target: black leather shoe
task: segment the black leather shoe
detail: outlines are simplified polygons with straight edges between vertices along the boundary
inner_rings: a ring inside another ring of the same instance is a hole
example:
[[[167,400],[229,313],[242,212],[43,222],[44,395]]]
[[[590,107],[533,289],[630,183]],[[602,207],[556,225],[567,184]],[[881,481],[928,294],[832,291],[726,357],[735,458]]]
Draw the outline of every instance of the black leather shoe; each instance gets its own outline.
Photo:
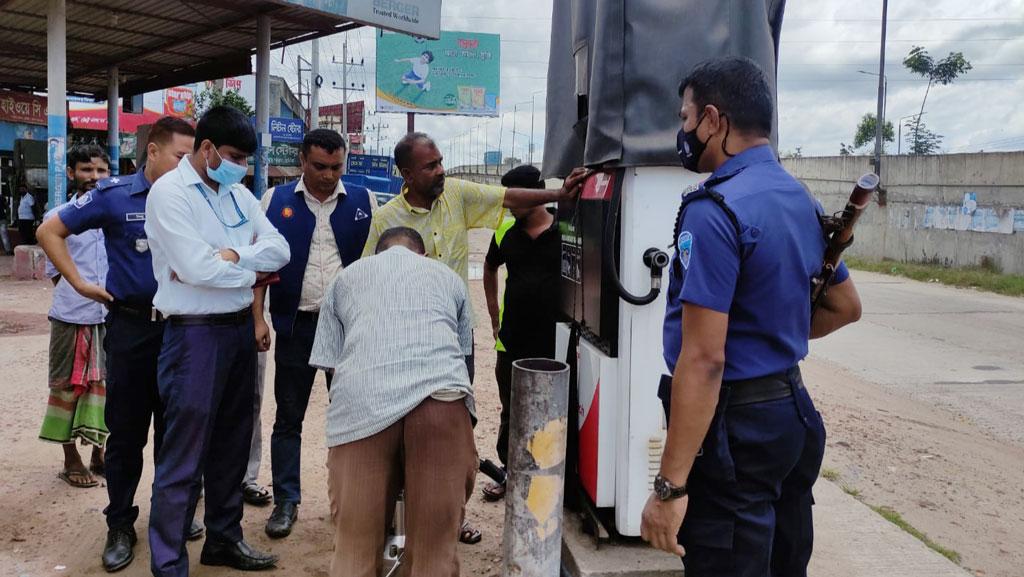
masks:
[[[233,543],[218,542],[207,539],[201,552],[200,563],[204,565],[217,566],[226,566],[243,571],[257,571],[272,568],[278,560],[277,556],[259,551],[252,548],[243,540]]]
[[[265,529],[266,534],[272,538],[280,538],[287,537],[291,532],[297,516],[297,504],[290,502],[276,503],[271,515],[268,520]]]
[[[133,561],[134,557],[133,548],[137,540],[137,536],[133,527],[114,529],[109,530],[102,556],[102,561],[104,568],[107,572],[114,572],[122,569],[126,567]]]
[[[203,537],[205,533],[205,529],[203,525],[193,519],[190,527],[186,535],[186,539],[189,541],[195,541]]]

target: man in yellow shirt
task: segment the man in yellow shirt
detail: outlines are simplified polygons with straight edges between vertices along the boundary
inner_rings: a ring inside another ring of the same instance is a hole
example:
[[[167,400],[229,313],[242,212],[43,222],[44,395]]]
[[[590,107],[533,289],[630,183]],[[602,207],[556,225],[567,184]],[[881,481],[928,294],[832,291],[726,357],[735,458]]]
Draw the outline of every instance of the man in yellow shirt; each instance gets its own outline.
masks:
[[[373,255],[380,235],[393,227],[406,227],[414,229],[422,236],[428,256],[446,264],[468,284],[468,230],[475,228],[497,229],[505,217],[506,209],[529,208],[547,203],[574,199],[589,172],[582,168],[575,169],[566,179],[561,189],[505,188],[446,178],[442,154],[432,139],[426,133],[412,132],[401,138],[394,150],[395,162],[404,180],[402,192],[374,213],[363,257]],[[480,533],[465,524],[459,539],[466,543],[479,543]],[[474,375],[474,355],[466,358],[471,382]]]

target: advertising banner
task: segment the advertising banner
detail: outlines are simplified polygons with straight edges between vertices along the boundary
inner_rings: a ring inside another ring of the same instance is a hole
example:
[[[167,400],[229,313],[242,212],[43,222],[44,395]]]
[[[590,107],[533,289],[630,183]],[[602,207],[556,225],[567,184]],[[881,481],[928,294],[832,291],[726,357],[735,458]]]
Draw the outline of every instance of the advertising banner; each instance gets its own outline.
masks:
[[[181,118],[192,118],[195,105],[195,95],[193,89],[188,87],[173,87],[165,90],[164,110],[164,114]]]
[[[377,57],[376,72],[377,112],[465,115],[470,116],[497,116],[500,99],[500,36],[495,34],[443,31],[438,40],[426,40],[393,33],[381,33],[377,38],[376,53]]]
[[[305,128],[303,120],[294,118],[270,117],[269,122],[270,132],[273,142],[279,142],[302,143]]]
[[[302,7],[329,15],[356,21],[377,27],[427,38],[437,38],[440,32],[441,0],[273,0],[277,3]]]

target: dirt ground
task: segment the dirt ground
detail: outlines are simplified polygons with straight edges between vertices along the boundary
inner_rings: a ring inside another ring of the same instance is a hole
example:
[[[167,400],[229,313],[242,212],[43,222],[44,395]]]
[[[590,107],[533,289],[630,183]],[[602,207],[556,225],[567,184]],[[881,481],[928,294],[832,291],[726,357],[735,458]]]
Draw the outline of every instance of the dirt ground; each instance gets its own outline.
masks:
[[[964,565],[980,576],[1019,577],[1024,574],[1024,485],[1024,448],[992,437],[956,413],[898,395],[814,358],[805,363],[805,378],[830,430],[825,466],[838,472],[843,482],[870,504],[890,506],[937,542],[962,554]],[[105,488],[73,489],[56,478],[61,464],[61,449],[36,440],[46,398],[47,311],[52,291],[43,281],[16,282],[10,278],[11,258],[0,256],[0,469],[5,473],[0,488],[0,576],[32,577],[105,576],[99,558],[106,534],[101,510],[106,504]],[[255,546],[281,555],[277,575],[326,577],[331,547],[325,468],[324,411],[328,400],[323,386],[314,387],[303,444],[304,499],[293,535],[284,541],[270,541],[261,530],[270,509],[247,507],[243,522],[246,538]],[[468,517],[483,533],[483,542],[474,546],[460,545],[463,576],[500,575],[503,505],[483,503],[477,491],[468,505]],[[499,406],[493,375],[493,342],[487,329],[477,331],[476,392],[480,422],[475,432],[480,456],[494,459]],[[131,577],[149,576],[145,526],[148,515],[152,464],[148,461],[137,501],[141,508],[136,561],[120,575]],[[271,360],[262,421],[265,442],[261,483],[269,483],[269,434],[274,410]],[[200,542],[189,545],[194,575],[221,576],[234,572],[197,565]],[[487,319],[481,282],[470,282],[478,318]],[[473,259],[481,262],[487,235],[473,235]],[[478,487],[487,480],[481,474]]]

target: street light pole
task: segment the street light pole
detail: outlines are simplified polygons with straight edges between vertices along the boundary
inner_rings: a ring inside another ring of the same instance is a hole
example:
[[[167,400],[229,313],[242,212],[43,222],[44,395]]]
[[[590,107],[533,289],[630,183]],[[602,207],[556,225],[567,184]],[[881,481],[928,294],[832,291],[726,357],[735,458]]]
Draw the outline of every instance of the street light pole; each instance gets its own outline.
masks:
[[[884,130],[884,106],[886,86],[885,71],[885,50],[887,18],[887,8],[888,0],[883,0],[881,26],[881,40],[880,45],[878,93],[874,158],[875,172],[881,177],[882,171],[881,166],[882,144]]]

